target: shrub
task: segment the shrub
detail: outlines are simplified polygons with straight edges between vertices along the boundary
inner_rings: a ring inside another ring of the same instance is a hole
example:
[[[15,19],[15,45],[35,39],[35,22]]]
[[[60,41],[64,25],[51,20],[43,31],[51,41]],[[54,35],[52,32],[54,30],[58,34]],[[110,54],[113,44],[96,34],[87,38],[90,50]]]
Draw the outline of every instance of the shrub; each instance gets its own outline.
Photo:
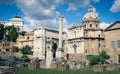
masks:
[[[28,56],[24,55],[22,56],[22,60],[26,62],[30,62],[30,60]]]
[[[3,61],[6,60],[1,57],[0,58],[0,61]]]
[[[102,51],[100,54],[100,56],[104,58],[105,59],[109,59],[111,57],[108,55],[107,54],[105,51]]]
[[[105,60],[110,58],[109,54],[108,56],[105,51],[103,51],[99,54],[101,55],[88,55],[87,54],[86,59],[89,60],[89,66],[91,66],[99,63],[103,64],[105,64],[103,63],[107,61]]]
[[[26,54],[30,54],[32,49],[30,46],[26,45],[26,46],[22,48],[22,54],[25,55]]]

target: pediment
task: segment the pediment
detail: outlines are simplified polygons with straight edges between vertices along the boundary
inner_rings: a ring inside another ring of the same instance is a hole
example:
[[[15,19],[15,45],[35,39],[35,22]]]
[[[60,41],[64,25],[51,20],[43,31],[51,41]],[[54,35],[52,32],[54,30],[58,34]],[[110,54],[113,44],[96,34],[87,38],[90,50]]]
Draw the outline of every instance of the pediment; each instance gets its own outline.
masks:
[[[120,21],[116,21],[116,22],[106,28],[105,30],[109,30],[118,29],[120,28]]]

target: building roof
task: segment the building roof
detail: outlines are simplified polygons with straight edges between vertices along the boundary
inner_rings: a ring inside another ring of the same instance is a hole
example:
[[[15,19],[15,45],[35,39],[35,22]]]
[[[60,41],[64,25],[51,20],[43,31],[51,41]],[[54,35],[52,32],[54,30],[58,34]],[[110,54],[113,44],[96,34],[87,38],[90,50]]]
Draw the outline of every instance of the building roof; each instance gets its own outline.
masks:
[[[117,21],[116,21],[105,29],[105,31],[116,30],[116,29],[120,29],[120,27],[115,28],[111,29],[109,29],[118,23],[120,23],[120,20],[119,20]]]
[[[26,37],[28,35],[34,35],[34,32],[29,32],[25,33]]]
[[[39,30],[44,29],[48,31],[56,32],[59,33],[59,30],[46,27],[40,27],[36,29],[33,30]],[[63,31],[64,35],[66,32]]]
[[[10,21],[24,21],[20,18],[11,18]]]
[[[17,14],[12,18],[11,17],[10,21],[23,21],[19,15]]]
[[[79,25],[75,23],[74,22],[72,26],[67,29],[69,30],[73,30],[71,29],[79,28],[83,27],[83,25]]]
[[[95,28],[97,29],[83,29],[86,31],[103,31],[103,29],[99,28]]]
[[[98,17],[93,8],[93,6],[89,5],[88,12],[84,15],[83,19],[87,19],[94,18],[98,18]]]

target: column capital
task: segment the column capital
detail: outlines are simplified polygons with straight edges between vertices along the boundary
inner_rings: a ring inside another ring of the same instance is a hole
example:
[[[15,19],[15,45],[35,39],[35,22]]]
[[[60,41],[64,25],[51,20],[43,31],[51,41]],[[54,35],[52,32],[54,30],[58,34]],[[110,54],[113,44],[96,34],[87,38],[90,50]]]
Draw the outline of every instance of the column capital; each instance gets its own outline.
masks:
[[[60,20],[61,19],[65,18],[63,16],[59,16]]]

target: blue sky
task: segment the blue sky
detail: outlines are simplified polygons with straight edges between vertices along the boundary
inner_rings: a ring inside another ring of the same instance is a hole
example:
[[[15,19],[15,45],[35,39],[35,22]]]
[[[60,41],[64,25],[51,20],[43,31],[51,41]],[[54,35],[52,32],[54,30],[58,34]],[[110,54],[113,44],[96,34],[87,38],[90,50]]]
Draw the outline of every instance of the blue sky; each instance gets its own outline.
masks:
[[[25,23],[24,28],[27,30],[31,30],[33,29],[41,26],[53,28],[58,28],[58,19],[60,15],[64,16],[64,27],[66,28],[70,26],[71,26],[72,23],[76,23],[80,25],[83,17],[86,13],[88,9],[88,5],[90,4],[94,7],[95,7],[97,13],[101,22],[102,27],[105,27],[118,20],[120,20],[120,0],[0,0],[0,21],[7,21],[11,18],[17,13],[22,17]]]

